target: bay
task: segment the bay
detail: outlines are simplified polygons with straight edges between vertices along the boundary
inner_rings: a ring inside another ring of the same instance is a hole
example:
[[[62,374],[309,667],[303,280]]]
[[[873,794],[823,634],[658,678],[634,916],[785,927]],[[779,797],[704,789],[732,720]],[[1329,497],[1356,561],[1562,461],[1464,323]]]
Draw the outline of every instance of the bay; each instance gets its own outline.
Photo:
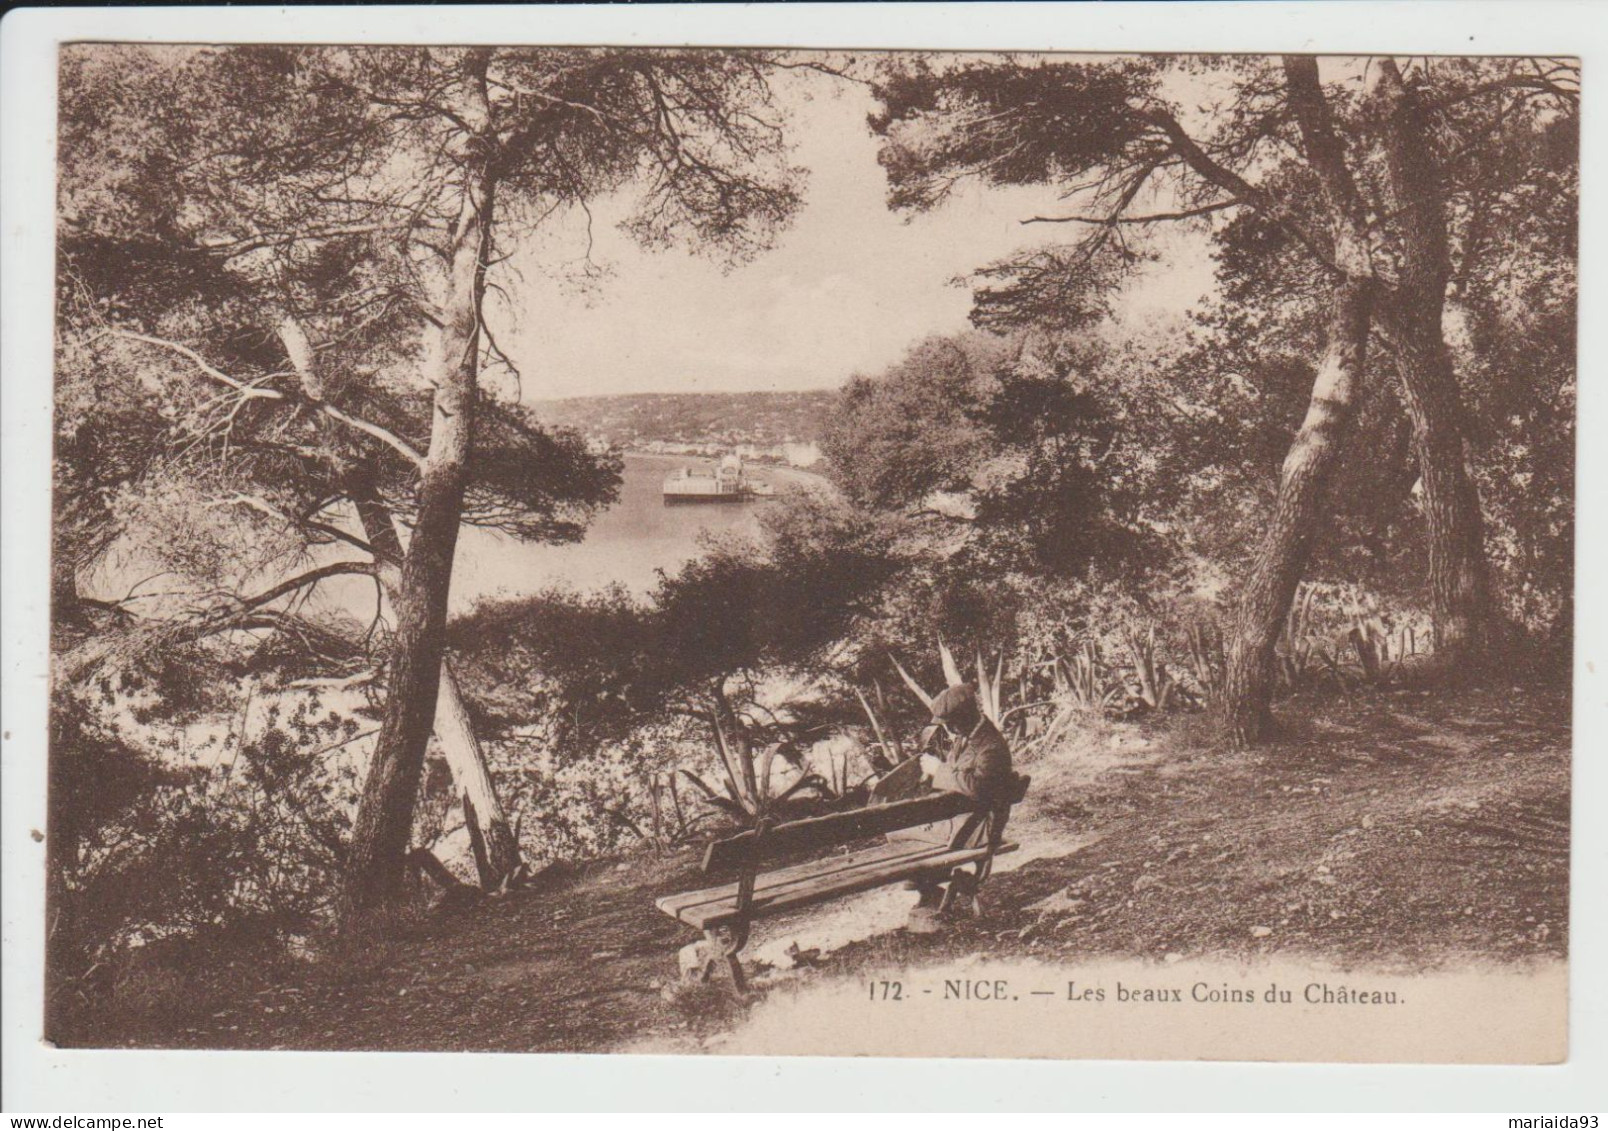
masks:
[[[757,534],[759,513],[769,502],[665,506],[661,489],[664,477],[682,466],[707,467],[712,461],[695,457],[631,454],[624,457],[622,492],[615,505],[595,518],[581,542],[567,545],[526,544],[500,533],[466,528],[461,534],[454,570],[451,610],[456,615],[484,601],[514,599],[560,584],[584,592],[617,583],[639,596],[655,587],[660,569],[672,574],[700,552],[700,538],[705,534]],[[793,469],[752,465],[754,478],[776,484],[779,490],[816,477]]]

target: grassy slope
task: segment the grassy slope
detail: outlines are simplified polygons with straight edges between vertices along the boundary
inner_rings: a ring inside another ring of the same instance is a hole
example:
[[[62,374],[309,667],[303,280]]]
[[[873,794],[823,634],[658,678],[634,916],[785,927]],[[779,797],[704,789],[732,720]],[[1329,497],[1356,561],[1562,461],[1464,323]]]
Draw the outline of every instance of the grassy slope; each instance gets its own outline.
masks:
[[[1282,955],[1393,970],[1453,965],[1475,957],[1513,964],[1566,953],[1569,715],[1566,693],[1499,688],[1442,695],[1408,691],[1286,705],[1284,739],[1243,755],[1213,750],[1190,740],[1189,728],[1099,730],[1027,767],[1035,783],[1010,830],[1024,849],[986,888],[986,914],[926,937],[886,928],[837,948],[810,977],[850,977],[863,966],[937,961],[963,954],[1147,958]],[[652,909],[654,896],[697,883],[695,851],[660,860],[647,856],[592,866],[547,890],[519,892],[451,917],[407,924],[383,947],[311,963],[197,972],[181,987],[136,979],[121,1008],[98,1012],[93,1027],[63,1024],[61,1043],[194,1047],[557,1050],[598,1051],[659,1036],[688,1045],[733,1025],[737,1007],[719,991],[678,997],[660,991],[674,976],[674,951],[690,934]],[[772,942],[809,934],[840,910],[822,909],[765,925]],[[870,899],[910,898],[887,890]]]

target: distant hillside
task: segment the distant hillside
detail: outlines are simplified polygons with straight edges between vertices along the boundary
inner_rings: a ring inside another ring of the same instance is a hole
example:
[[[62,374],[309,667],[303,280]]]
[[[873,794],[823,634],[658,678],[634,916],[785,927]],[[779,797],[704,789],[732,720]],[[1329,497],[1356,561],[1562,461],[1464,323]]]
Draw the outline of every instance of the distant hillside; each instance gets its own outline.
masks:
[[[641,394],[569,398],[539,402],[535,407],[543,420],[576,428],[588,436],[621,448],[639,448],[655,442],[664,443],[773,446],[791,442],[819,441],[828,410],[837,394],[833,389],[805,392],[776,392],[677,394]]]

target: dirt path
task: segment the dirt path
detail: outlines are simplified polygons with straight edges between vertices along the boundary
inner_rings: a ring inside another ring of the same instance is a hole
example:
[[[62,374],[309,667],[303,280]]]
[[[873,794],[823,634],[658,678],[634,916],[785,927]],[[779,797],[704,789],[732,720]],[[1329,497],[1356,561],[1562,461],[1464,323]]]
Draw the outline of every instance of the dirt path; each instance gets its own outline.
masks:
[[[1567,949],[1568,700],[1562,693],[1504,689],[1439,696],[1402,692],[1286,707],[1295,723],[1282,741],[1244,754],[1192,745],[1183,731],[1105,730],[1030,766],[1034,786],[1010,828],[1024,851],[1002,860],[986,891],[986,914],[924,937],[900,930],[910,894],[887,889],[760,925],[750,951],[761,989],[805,978],[847,978],[864,967],[936,963],[978,953],[1002,960],[1112,957],[1156,961],[1310,957],[1333,965],[1397,971],[1454,967],[1472,957],[1511,964],[1562,957]],[[681,996],[661,992],[674,977],[674,952],[691,934],[653,910],[655,896],[697,883],[695,850],[661,860],[646,855],[590,867],[549,890],[519,892],[450,918],[407,925],[380,949],[311,964],[213,971],[176,1002],[99,1018],[94,1044],[218,1048],[540,1050],[715,1047],[739,1019],[723,991]],[[786,948],[823,949],[824,966],[803,974],[787,969]]]

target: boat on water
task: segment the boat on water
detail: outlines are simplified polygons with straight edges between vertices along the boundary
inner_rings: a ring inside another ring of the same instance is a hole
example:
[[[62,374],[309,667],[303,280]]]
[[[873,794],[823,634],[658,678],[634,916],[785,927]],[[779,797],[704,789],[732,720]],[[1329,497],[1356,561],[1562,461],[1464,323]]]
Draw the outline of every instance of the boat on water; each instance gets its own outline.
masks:
[[[663,500],[666,505],[693,503],[738,503],[771,497],[775,494],[774,485],[748,477],[741,457],[729,454],[711,468],[681,467],[663,480]]]

